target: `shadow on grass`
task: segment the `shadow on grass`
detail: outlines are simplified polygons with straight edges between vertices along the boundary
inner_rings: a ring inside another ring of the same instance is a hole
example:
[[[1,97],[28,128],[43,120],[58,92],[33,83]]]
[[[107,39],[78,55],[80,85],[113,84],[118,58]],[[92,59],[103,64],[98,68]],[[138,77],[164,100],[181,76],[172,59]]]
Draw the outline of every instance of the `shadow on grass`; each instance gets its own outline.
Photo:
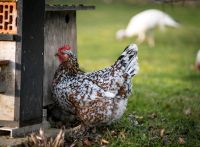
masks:
[[[200,71],[199,73],[197,72],[193,73],[192,73],[183,77],[185,79],[183,80],[187,80],[195,83],[197,82],[200,82]]]

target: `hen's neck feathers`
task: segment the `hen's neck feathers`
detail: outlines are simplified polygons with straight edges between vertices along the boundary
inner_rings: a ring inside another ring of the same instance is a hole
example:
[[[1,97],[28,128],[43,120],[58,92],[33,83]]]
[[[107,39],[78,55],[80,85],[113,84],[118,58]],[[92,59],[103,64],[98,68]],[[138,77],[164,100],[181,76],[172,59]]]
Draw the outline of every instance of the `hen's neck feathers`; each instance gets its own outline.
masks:
[[[56,73],[58,73],[59,75],[60,71],[63,71],[63,74],[67,74],[72,76],[76,76],[75,75],[83,73],[84,72],[80,70],[79,65],[77,61],[77,58],[75,57],[71,57],[66,61],[62,62],[59,66],[59,68],[58,68]]]

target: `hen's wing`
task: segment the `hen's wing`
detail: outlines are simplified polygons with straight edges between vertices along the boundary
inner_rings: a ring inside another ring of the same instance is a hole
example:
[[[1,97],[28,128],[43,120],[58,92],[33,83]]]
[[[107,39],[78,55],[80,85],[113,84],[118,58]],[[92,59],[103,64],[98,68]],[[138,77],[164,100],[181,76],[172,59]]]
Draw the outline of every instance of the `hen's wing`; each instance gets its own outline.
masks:
[[[137,46],[134,44],[130,44],[132,45],[127,46],[118,59],[115,63],[115,64],[105,69],[90,73],[85,73],[85,77],[86,75],[88,79],[106,91],[110,91],[116,95],[118,99],[119,98],[125,98],[130,94],[131,88],[131,78],[136,74],[138,69],[137,56]]]
[[[116,95],[108,90],[104,89],[97,85],[99,84],[94,82],[96,81],[89,78],[84,74],[81,75],[73,76],[74,77],[69,77],[64,80],[63,80],[58,83],[53,87],[53,91],[54,97],[56,97],[60,102],[64,102],[68,104],[69,108],[72,105],[83,105],[92,100],[94,100],[98,98],[114,98],[115,96]]]
[[[68,97],[72,97],[72,96],[79,101],[83,101],[85,102],[96,99],[97,98],[101,97],[110,98],[114,98],[115,96],[115,94],[105,89],[101,88],[95,80],[88,78],[88,76],[84,75],[79,75],[75,77],[68,87]]]

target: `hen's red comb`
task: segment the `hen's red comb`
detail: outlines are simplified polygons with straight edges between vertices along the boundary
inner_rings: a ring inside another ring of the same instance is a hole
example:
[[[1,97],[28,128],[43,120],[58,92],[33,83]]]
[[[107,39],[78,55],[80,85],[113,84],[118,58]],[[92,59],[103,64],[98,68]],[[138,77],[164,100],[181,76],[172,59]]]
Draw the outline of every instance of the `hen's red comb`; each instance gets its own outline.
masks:
[[[58,52],[68,50],[70,50],[72,48],[67,44],[62,47],[58,48]]]

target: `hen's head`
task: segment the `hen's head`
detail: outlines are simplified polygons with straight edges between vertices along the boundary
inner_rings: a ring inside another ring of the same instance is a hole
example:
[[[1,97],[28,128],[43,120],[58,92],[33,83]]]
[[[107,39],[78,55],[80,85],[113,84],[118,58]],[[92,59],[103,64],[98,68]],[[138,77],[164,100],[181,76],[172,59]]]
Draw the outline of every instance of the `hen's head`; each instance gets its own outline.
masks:
[[[125,30],[123,29],[119,30],[116,32],[116,39],[121,40],[125,38],[126,34]]]
[[[68,60],[73,54],[71,50],[71,47],[69,45],[65,45],[62,47],[58,48],[58,53],[57,51],[56,55],[61,63]]]

